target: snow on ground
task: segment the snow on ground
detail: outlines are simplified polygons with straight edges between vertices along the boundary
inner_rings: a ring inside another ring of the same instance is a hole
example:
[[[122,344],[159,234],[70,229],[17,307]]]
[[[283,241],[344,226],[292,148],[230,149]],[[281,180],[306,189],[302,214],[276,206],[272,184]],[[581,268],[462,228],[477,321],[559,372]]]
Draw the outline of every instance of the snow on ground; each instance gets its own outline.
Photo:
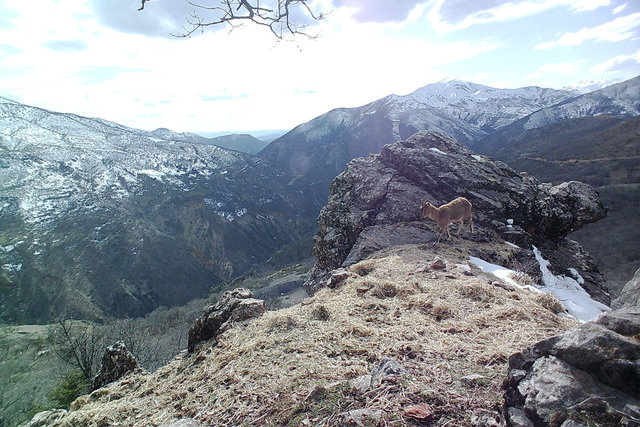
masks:
[[[491,274],[510,284],[519,288],[529,289],[534,291],[538,291],[538,289],[534,287],[530,286],[523,286],[516,282],[512,277],[518,273],[513,270],[494,264],[485,261],[479,258],[471,256],[470,258],[470,262],[477,266],[482,271],[486,273]]]
[[[609,307],[592,299],[586,291],[582,288],[577,280],[563,275],[557,276],[552,273],[548,267],[550,263],[543,258],[539,250],[533,245],[533,250],[536,258],[540,265],[543,286],[538,287],[544,291],[550,293],[560,300],[570,314],[583,322],[589,321],[604,312],[610,310]],[[578,276],[578,280],[582,279],[574,268],[573,270]]]
[[[431,147],[430,149],[429,147],[429,150],[435,152],[439,154],[446,155],[446,153],[435,147]]]
[[[491,274],[516,287],[528,289],[539,292],[541,291],[549,293],[555,296],[563,305],[570,315],[582,322],[586,322],[598,316],[603,312],[611,310],[607,306],[592,299],[586,291],[581,287],[579,282],[584,283],[584,280],[575,269],[569,269],[572,275],[577,276],[576,279],[564,276],[557,276],[552,273],[548,267],[550,263],[543,258],[539,250],[533,245],[533,250],[537,261],[538,261],[542,275],[542,286],[522,286],[512,279],[515,271],[498,265],[487,262],[479,258],[474,257],[470,257],[470,261],[484,272]]]

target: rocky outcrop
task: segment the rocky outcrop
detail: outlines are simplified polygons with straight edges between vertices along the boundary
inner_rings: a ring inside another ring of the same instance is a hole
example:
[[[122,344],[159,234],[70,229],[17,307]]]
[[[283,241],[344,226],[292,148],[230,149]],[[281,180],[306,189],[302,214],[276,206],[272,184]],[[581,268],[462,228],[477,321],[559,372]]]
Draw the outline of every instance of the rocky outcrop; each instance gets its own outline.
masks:
[[[531,242],[540,245],[544,242],[561,240],[569,233],[606,216],[606,211],[592,187],[576,181],[553,186],[540,182],[530,175],[518,173],[506,165],[483,156],[476,155],[460,143],[435,132],[419,132],[406,140],[386,145],[379,154],[351,161],[344,172],[332,182],[329,201],[318,218],[319,232],[314,238],[314,252],[317,262],[305,285],[309,293],[315,292],[331,270],[357,262],[375,251],[392,245],[433,241],[438,227],[418,220],[420,203],[424,199],[438,206],[460,196],[466,197],[473,205],[473,215],[476,226],[476,234],[462,234],[466,239],[489,240],[497,234],[528,249]],[[603,278],[593,274],[584,278],[592,281],[593,287],[601,289],[601,302],[609,303]],[[592,262],[587,268],[598,271]],[[551,254],[542,251],[546,258],[552,258]]]
[[[63,418],[68,412],[64,409],[54,409],[40,412],[34,415],[32,419],[27,423],[22,425],[21,427],[46,427],[59,420]]]
[[[633,307],[640,307],[640,267],[635,273],[631,280],[627,282],[618,298],[612,302],[612,307],[618,309],[616,308]]]
[[[201,317],[196,320],[189,330],[188,337],[188,353],[194,352],[197,344],[201,342],[213,339],[224,330],[226,326],[229,322],[245,320],[254,317],[258,317],[266,311],[265,301],[256,299],[250,290],[242,288],[238,288],[233,290],[225,292],[216,304],[209,306]]]
[[[96,390],[104,386],[121,378],[131,372],[138,372],[142,371],[137,361],[122,342],[118,342],[111,346],[107,347],[103,356],[101,369],[97,376],[93,379],[92,390]]]
[[[505,393],[503,412],[509,426],[584,425],[626,425],[640,418],[640,345],[638,339],[640,332],[640,308],[628,308],[604,314],[597,319],[570,330],[563,334],[541,342],[509,358],[509,372],[503,386]]]

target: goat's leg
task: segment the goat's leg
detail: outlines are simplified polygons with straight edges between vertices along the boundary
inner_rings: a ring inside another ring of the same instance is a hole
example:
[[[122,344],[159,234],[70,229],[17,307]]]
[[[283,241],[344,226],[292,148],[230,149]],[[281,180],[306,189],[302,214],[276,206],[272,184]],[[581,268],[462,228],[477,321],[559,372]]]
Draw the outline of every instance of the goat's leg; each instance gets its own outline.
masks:
[[[461,231],[464,225],[464,223],[463,219],[460,219],[459,222],[460,224],[458,230],[457,236],[460,236]]]

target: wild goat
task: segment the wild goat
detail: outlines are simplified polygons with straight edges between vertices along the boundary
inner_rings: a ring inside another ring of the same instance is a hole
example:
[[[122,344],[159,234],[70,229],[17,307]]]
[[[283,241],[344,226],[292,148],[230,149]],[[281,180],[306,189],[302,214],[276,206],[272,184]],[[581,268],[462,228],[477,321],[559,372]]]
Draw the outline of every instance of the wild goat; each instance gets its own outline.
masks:
[[[443,234],[447,232],[449,239],[452,239],[448,229],[450,223],[455,222],[460,222],[460,226],[457,235],[459,236],[465,221],[470,224],[471,233],[473,233],[473,223],[471,215],[472,205],[465,197],[458,197],[452,201],[439,207],[436,207],[427,201],[423,201],[421,207],[421,220],[428,217],[437,222],[438,226],[442,230],[436,242],[438,243]]]

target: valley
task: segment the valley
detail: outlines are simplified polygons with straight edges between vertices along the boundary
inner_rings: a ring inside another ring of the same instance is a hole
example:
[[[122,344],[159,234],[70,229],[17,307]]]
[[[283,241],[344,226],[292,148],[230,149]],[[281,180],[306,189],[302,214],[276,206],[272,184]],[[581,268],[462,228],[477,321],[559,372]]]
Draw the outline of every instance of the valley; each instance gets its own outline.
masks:
[[[48,324],[60,317],[109,324],[131,318],[131,325],[146,325],[147,319],[159,319],[174,334],[183,334],[199,311],[229,288],[248,287],[272,309],[303,310],[307,295],[301,284],[319,279],[312,262],[338,269],[344,260],[335,254],[344,242],[361,237],[354,249],[359,262],[390,244],[419,244],[434,233],[434,226],[414,224],[413,198],[394,199],[410,185],[420,186],[443,203],[453,192],[475,198],[477,221],[487,227],[475,240],[494,239],[494,228],[529,245],[535,242],[553,259],[557,273],[565,273],[568,266],[582,265],[579,275],[594,298],[605,303],[616,297],[639,264],[640,143],[637,92],[639,78],[580,97],[575,92],[536,88],[502,90],[460,81],[439,82],[402,97],[391,95],[358,108],[336,109],[292,129],[261,150],[254,139],[243,136],[208,138],[161,129],[149,133],[99,119],[54,112],[0,98],[0,320],[7,325]],[[538,211],[550,201],[534,201],[537,193],[552,186],[523,191],[510,188],[514,173],[488,162],[491,156],[553,185],[572,180],[584,181],[597,189],[608,216],[569,235],[594,256],[596,263],[563,237],[573,227],[560,221],[540,235],[533,231],[548,220]],[[430,151],[376,177],[372,169],[340,176],[346,166],[372,162],[371,156],[383,151],[385,162],[395,159],[387,144],[426,130],[457,139],[464,147],[434,141]],[[22,351],[14,342],[14,328],[6,331],[16,352],[25,351],[25,366],[46,370],[47,359],[37,354],[46,349],[42,333],[30,331]],[[344,202],[328,196],[347,190],[346,181],[370,175],[367,182],[348,191]],[[484,171],[500,170],[499,177],[469,176],[470,163]],[[357,218],[359,226],[347,226],[348,239],[334,229]],[[48,381],[37,394],[42,402],[56,384]],[[369,201],[356,198],[368,184],[375,190]],[[520,266],[534,262],[509,257],[500,260]],[[506,218],[514,219],[524,233],[510,231]],[[181,350],[165,345],[165,362]],[[361,224],[376,224],[360,237]],[[412,258],[425,247],[417,246],[408,250]],[[21,400],[21,411],[29,411],[29,402]],[[483,251],[477,247],[465,255],[478,255]],[[483,252],[487,260],[501,251]],[[457,252],[449,258],[465,263]],[[310,257],[313,240],[315,258]]]

